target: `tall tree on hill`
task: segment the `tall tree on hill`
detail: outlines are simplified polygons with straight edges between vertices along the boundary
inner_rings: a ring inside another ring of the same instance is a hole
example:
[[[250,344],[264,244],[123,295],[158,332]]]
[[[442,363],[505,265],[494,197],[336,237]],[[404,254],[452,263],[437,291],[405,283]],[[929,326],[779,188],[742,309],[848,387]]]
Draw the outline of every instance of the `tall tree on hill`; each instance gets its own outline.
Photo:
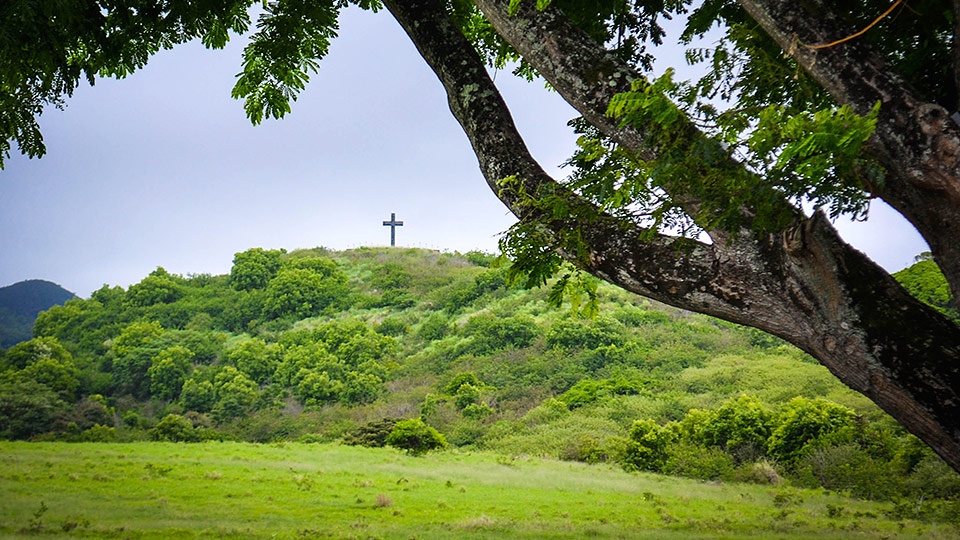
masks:
[[[588,3],[571,0],[383,0],[446,88],[450,108],[471,141],[487,183],[520,220],[502,245],[536,284],[556,271],[562,257],[593,274],[642,296],[772,332],[813,355],[849,386],[867,395],[960,471],[960,329],[940,313],[912,298],[891,276],[840,238],[827,216],[865,217],[871,198],[881,198],[907,218],[925,238],[955,297],[960,293],[960,116],[950,118],[960,99],[960,4],[955,0],[877,0],[842,2],[767,0],[609,0]],[[230,30],[242,32],[249,26],[248,1],[202,4],[181,0],[133,10],[125,2],[104,0],[85,11],[71,4],[16,0],[0,6],[0,128],[28,154],[44,151],[34,119],[45,104],[57,104],[84,76],[123,75],[139,67],[159,48],[199,37],[209,46],[223,46]],[[332,39],[343,0],[283,0],[268,4],[243,58],[244,69],[234,90],[253,122],[285,115]],[[529,154],[485,68],[518,60],[521,73],[540,73],[582,116],[580,150],[571,160],[576,172],[564,182],[549,177]],[[663,34],[658,20],[688,12],[687,39],[717,27],[723,36],[715,48],[690,52],[709,66],[706,77],[687,85],[644,76]]]

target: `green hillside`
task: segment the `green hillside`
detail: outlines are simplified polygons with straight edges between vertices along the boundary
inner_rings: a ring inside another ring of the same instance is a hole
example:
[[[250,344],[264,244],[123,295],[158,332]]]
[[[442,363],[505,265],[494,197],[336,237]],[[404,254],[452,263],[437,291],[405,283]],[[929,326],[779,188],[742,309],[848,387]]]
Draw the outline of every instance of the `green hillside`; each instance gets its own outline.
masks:
[[[237,254],[230,275],[173,275],[160,268],[127,289],[106,287],[40,314],[34,327],[36,338],[8,349],[0,358],[0,436],[7,439],[72,441],[203,440],[338,442],[405,448],[415,453],[442,446],[493,453],[509,460],[533,456],[713,481],[828,489],[890,504],[905,517],[960,522],[960,478],[867,399],[846,389],[825,369],[797,349],[761,332],[663,306],[593,281],[571,290],[574,306],[551,307],[551,287],[527,289],[508,283],[508,272],[483,253],[454,254],[414,249],[301,250],[289,253],[256,248]],[[595,288],[597,315],[583,317]]]
[[[32,337],[32,328],[38,313],[55,305],[61,305],[76,296],[56,284],[45,280],[26,280],[4,287],[0,287],[0,348],[9,347],[17,343],[28,340]]]

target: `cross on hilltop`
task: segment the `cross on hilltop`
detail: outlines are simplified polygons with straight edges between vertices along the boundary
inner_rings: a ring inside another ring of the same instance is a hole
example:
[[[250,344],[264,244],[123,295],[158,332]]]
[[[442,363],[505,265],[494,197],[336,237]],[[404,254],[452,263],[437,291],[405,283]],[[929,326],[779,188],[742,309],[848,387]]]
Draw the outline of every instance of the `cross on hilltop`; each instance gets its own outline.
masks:
[[[395,246],[395,231],[397,226],[403,226],[403,221],[397,221],[395,217],[395,213],[391,213],[391,219],[388,221],[383,221],[383,226],[389,226],[391,229],[391,238],[390,245],[391,247]]]

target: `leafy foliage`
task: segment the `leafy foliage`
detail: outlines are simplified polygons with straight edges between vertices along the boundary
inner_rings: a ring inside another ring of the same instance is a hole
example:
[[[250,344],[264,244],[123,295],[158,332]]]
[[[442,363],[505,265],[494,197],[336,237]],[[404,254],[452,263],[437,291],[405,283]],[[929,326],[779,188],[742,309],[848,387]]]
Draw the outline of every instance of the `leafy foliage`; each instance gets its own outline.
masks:
[[[392,430],[385,440],[386,445],[392,446],[406,451],[413,455],[421,455],[427,452],[445,448],[447,444],[445,437],[432,427],[427,426],[420,418],[397,421]]]
[[[16,141],[21,152],[32,157],[44,155],[45,149],[36,119],[47,106],[63,107],[63,96],[70,96],[83,79],[93,84],[97,77],[123,78],[145,65],[150,57],[160,50],[198,38],[209,48],[222,48],[229,38],[229,32],[244,33],[250,23],[247,11],[252,2],[244,0],[198,5],[182,0],[130,9],[125,5],[107,1],[79,4],[70,2],[52,3],[29,0],[17,0],[0,5],[0,69],[0,168],[11,150],[11,141]]]
[[[921,254],[915,264],[894,274],[894,278],[915,297],[925,303],[932,306],[954,320],[960,320],[960,314],[957,310],[956,302],[951,293],[947,281],[934,261],[930,260],[930,254]]]
[[[104,287],[87,300],[76,299],[43,313],[37,323],[38,337],[0,353],[0,436],[12,438],[205,440],[220,437],[256,441],[315,440],[384,445],[398,418],[422,414],[410,441],[430,440],[434,429],[448,444],[495,451],[507,455],[534,454],[712,480],[825,486],[879,498],[901,496],[952,497],[956,492],[949,481],[925,482],[937,462],[878,411],[848,391],[799,351],[754,331],[634,298],[600,283],[595,292],[600,313],[591,319],[548,305],[549,289],[520,289],[507,284],[505,269],[476,266],[462,257],[421,250],[354,250],[337,253],[319,249],[275,254],[279,262],[255,288],[238,290],[233,276],[168,276],[181,290],[177,300],[147,305],[129,301],[125,289]],[[271,282],[292,269],[343,284],[344,296],[317,317],[266,319],[264,305]],[[387,308],[351,298],[375,298],[385,288],[411,292],[413,305]],[[387,320],[409,330],[385,332]],[[391,278],[372,283],[381,270]]]

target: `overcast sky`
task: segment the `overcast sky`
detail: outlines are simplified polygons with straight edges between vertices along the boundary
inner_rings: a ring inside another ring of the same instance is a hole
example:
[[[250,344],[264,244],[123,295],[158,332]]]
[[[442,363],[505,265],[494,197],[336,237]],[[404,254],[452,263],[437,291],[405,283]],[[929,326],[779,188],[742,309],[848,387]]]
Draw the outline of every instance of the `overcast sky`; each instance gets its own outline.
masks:
[[[251,126],[240,103],[228,97],[240,65],[240,42],[222,51],[208,51],[195,42],[158,54],[146,68],[122,81],[102,80],[73,94],[65,111],[48,110],[40,120],[49,153],[37,161],[14,154],[0,173],[0,286],[28,279],[47,279],[85,298],[103,284],[130,286],[160,265],[176,274],[228,273],[234,253],[253,247],[297,249],[321,246],[335,249],[389,245],[390,229],[381,225],[393,212],[405,224],[397,229],[397,245],[450,251],[495,250],[498,236],[514,219],[486,186],[466,137],[448,110],[442,87],[388,12],[373,14],[349,8],[342,17],[340,36],[287,119]],[[576,114],[557,94],[545,91],[541,82],[527,83],[500,72],[495,77],[531,150],[547,171],[562,175],[559,165],[572,153],[575,140],[565,123]],[[925,244],[891,212],[875,207],[868,225],[838,224],[846,238],[891,271],[908,266]],[[680,55],[658,59],[661,68],[682,62]]]

